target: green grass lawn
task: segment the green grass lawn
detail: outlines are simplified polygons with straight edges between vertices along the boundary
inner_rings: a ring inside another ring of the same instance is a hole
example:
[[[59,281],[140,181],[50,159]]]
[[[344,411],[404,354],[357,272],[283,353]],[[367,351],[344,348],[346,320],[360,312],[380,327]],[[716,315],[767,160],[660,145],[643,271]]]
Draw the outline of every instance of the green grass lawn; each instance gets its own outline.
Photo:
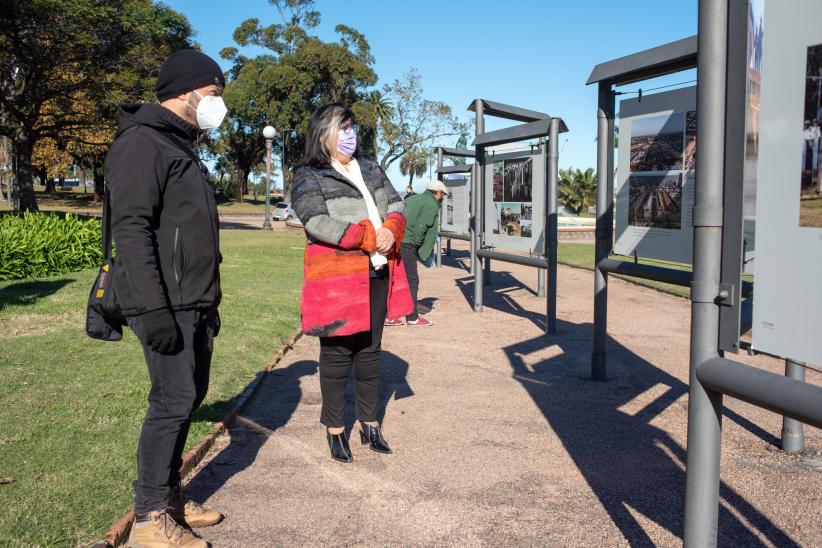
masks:
[[[569,243],[561,242],[558,247],[558,262],[567,265],[593,270],[594,266],[594,248],[593,244]],[[612,275],[636,284],[654,288],[678,296],[688,298],[690,294],[690,288],[670,284],[619,275]],[[640,257],[639,263],[681,270],[691,270],[690,265],[644,259]],[[613,256],[614,259],[633,260],[632,257]]]
[[[800,226],[809,227],[822,227],[822,198],[818,198],[814,199],[800,200]]]
[[[0,546],[74,546],[101,538],[109,525],[131,507],[137,437],[145,410],[149,382],[140,346],[134,336],[127,332],[122,342],[107,343],[90,340],[83,332],[85,302],[96,271],[92,270],[45,279],[0,283],[0,379],[0,477],[12,477],[13,483],[0,486]],[[223,328],[215,344],[209,395],[195,418],[189,438],[189,448],[198,442],[222,416],[260,368],[271,362],[272,354],[298,328],[304,235],[300,232],[222,231]]]
[[[40,191],[35,192],[40,211],[52,211],[75,212],[82,214],[97,213],[102,213],[102,204],[95,204],[93,200],[93,192],[85,193],[76,190],[72,191],[60,191],[48,193]],[[249,196],[244,202],[240,203],[233,200],[218,199],[218,209],[221,215],[246,215],[255,214],[264,215],[264,197],[260,195],[258,201]],[[10,209],[6,201],[0,201],[0,211]],[[277,200],[272,198],[271,203],[272,207]]]

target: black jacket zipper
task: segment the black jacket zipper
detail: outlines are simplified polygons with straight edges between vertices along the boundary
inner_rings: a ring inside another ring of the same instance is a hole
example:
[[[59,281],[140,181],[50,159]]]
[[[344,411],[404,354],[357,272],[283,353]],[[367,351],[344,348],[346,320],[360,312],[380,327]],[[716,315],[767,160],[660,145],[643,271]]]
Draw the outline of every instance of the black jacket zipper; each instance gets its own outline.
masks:
[[[181,258],[184,262],[184,255],[182,249],[180,237],[180,228],[178,225],[175,229],[174,241],[172,255],[172,261],[175,279],[177,285],[180,304],[181,306],[183,304],[182,283],[182,279],[184,271],[184,263],[178,274],[177,259],[178,244],[180,247],[180,252]]]

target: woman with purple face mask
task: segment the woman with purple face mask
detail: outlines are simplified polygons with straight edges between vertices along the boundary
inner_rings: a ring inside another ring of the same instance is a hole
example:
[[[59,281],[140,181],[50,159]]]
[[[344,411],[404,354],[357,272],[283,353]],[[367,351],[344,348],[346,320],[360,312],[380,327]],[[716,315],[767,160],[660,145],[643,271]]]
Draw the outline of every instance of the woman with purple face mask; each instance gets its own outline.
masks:
[[[406,224],[404,203],[377,162],[357,155],[359,129],[352,112],[337,104],[330,104],[314,112],[309,123],[302,164],[295,170],[292,203],[295,214],[304,225],[307,237],[302,298],[302,326],[304,333],[320,337],[319,369],[322,398],[321,422],[325,427],[332,458],[341,462],[352,462],[352,456],[345,430],[344,415],[347,379],[352,368],[355,382],[356,412],[361,443],[380,453],[391,453],[378,421],[381,339],[385,318],[403,316],[411,311],[412,301],[399,250]]]

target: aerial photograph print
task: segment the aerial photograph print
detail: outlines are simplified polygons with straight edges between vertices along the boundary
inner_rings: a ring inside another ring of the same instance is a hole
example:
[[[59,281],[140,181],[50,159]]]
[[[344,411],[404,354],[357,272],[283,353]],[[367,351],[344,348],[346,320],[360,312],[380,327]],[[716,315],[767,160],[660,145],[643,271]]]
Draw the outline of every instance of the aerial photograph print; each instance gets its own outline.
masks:
[[[630,172],[664,171],[683,170],[683,158],[685,119],[684,112],[677,112],[669,115],[652,116],[644,118],[636,118],[631,121],[630,156]]]

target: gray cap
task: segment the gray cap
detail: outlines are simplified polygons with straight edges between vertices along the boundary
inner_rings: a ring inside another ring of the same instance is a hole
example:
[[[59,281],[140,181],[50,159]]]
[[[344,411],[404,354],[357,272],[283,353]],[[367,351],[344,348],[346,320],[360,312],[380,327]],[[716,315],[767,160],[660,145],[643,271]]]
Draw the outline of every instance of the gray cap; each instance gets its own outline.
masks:
[[[447,195],[449,193],[447,188],[442,181],[438,180],[432,180],[427,183],[426,190],[430,191],[435,192],[439,191]]]

